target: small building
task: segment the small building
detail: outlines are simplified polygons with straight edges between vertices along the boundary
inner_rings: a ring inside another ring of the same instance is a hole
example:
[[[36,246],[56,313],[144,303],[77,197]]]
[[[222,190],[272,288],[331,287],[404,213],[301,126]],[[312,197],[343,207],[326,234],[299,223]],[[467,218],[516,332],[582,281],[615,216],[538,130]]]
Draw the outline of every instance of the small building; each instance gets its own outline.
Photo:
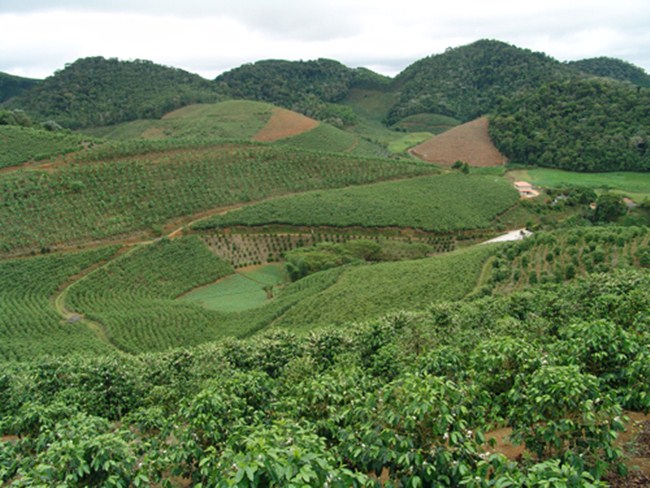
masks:
[[[539,192],[533,188],[532,184],[525,181],[514,181],[514,186],[517,190],[522,198],[533,198],[539,196]]]

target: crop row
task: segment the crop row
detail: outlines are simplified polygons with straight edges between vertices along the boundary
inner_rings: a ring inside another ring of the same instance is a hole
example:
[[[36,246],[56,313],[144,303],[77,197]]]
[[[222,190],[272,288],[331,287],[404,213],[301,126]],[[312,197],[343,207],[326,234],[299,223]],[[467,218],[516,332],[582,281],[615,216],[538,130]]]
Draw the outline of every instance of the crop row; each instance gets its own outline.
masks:
[[[213,281],[232,272],[230,265],[214,256],[197,237],[172,240],[163,239],[153,244],[135,249],[85,277],[70,288],[67,297],[67,303],[70,308],[102,324],[105,328],[110,340],[120,349],[131,352],[147,350],[160,350],[184,344],[194,344],[211,339],[219,324],[218,315],[196,306],[174,301],[176,297],[193,288]]]
[[[272,196],[321,188],[333,188],[429,173],[435,170],[420,164],[402,163],[314,153],[267,146],[232,145],[146,154],[134,159],[125,158],[118,161],[67,165],[50,172],[32,171],[18,171],[0,176],[0,226],[4,230],[0,239],[0,252],[8,253],[107,238],[135,232],[151,232],[172,219],[213,208],[267,198]]]
[[[353,188],[323,190],[302,195],[294,195],[260,203],[208,219],[195,225],[196,229],[202,229],[240,225],[255,226],[267,224],[280,224],[313,226],[408,227],[430,231],[441,232],[487,228],[498,215],[517,203],[518,196],[515,190],[503,179],[486,176],[472,176],[456,174],[446,174],[379,183]]]
[[[616,268],[650,267],[650,231],[646,228],[605,228],[579,229],[535,236],[512,246],[502,252],[500,257],[495,261],[492,279],[499,289],[508,289],[539,283],[556,282],[560,283],[578,276],[594,272],[607,272]]]
[[[23,360],[46,354],[57,355],[84,352],[93,353],[106,352],[106,347],[100,343],[86,326],[78,322],[64,323],[62,316],[55,310],[52,300],[57,291],[69,278],[96,263],[111,256],[117,250],[113,247],[84,252],[44,256],[22,259],[0,261],[0,360]]]

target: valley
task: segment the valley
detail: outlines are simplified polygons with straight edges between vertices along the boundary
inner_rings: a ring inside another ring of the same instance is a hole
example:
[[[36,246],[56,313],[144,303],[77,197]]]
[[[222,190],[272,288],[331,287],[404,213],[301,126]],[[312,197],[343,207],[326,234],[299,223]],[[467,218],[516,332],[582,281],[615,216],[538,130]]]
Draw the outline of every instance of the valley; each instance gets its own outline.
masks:
[[[230,70],[213,80],[149,62],[81,58],[46,80],[12,84],[11,96],[0,96],[0,481],[8,486],[551,486],[555,478],[571,480],[566,486],[621,486],[650,479],[645,441],[650,407],[650,164],[647,74],[621,68],[616,60],[568,63],[500,42],[483,40],[419,60],[393,78],[332,61],[261,61]],[[493,237],[527,229],[518,241],[485,243]],[[528,182],[538,195],[522,199],[513,183]],[[603,72],[628,73],[623,80]]]

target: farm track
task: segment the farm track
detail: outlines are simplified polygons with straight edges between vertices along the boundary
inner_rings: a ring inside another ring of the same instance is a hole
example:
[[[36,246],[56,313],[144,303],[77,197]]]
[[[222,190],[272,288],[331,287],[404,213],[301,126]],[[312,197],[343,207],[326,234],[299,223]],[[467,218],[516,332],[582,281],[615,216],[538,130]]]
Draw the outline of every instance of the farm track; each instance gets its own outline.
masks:
[[[93,273],[108,266],[117,259],[128,255],[135,251],[140,246],[132,246],[130,249],[122,248],[109,259],[103,262],[97,263],[74,276],[69,279],[67,283],[62,286],[58,294],[52,300],[55,310],[68,323],[82,323],[95,334],[99,341],[108,345],[118,350],[122,350],[111,340],[103,324],[85,317],[81,314],[67,308],[65,301],[68,291]],[[146,245],[154,241],[148,241],[142,245]]]

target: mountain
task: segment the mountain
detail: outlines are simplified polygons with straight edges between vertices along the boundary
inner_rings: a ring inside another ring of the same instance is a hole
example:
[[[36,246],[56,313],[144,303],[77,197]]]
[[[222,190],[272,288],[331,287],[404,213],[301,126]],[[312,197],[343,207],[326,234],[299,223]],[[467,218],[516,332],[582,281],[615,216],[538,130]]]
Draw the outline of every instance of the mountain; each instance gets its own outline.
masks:
[[[608,57],[598,57],[567,63],[569,65],[578,69],[583,72],[596,76],[607,77],[623,81],[627,81],[636,85],[644,87],[650,87],[650,76],[641,68],[633,64],[619,59]]]
[[[19,95],[41,82],[41,80],[26,78],[12,75],[0,72],[0,103]]]
[[[62,125],[72,128],[107,125],[142,118],[157,118],[174,109],[192,103],[217,101],[223,97],[214,83],[194,74],[179,69],[158,65],[145,60],[121,61],[113,58],[91,57],[77,60],[33,88],[10,101],[7,106],[24,109],[37,118],[53,119]]]
[[[497,147],[515,163],[531,164],[577,171],[650,171],[650,90],[603,78],[592,78],[550,83],[538,89],[525,92],[508,99],[503,98],[490,125],[490,134]]]
[[[390,79],[364,68],[352,69],[334,60],[324,59],[307,61],[264,60],[251,64],[246,64],[222,74],[215,81],[224,86],[232,97],[264,101],[297,111],[309,116],[341,126],[351,124],[355,118],[353,111],[337,103],[343,101],[352,87],[375,88],[389,87]]]
[[[400,97],[388,114],[388,122],[392,125],[407,116],[419,113],[436,113],[467,121],[490,112],[494,107],[498,97],[535,87],[552,80],[565,79],[576,75],[577,71],[542,53],[538,53],[493,40],[480,40],[469,45],[450,49],[441,54],[427,57],[409,66],[395,78],[395,89],[400,92]]]

